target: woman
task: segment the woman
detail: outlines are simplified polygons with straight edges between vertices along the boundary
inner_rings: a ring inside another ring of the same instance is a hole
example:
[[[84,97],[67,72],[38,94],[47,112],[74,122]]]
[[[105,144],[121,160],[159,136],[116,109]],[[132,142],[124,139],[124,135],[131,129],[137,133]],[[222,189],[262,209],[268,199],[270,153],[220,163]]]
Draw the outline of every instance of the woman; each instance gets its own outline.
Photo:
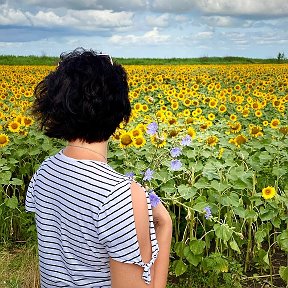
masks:
[[[115,62],[107,55],[81,49],[60,56],[61,61],[56,69],[47,76],[36,86],[33,112],[37,117],[45,134],[50,137],[67,140],[67,146],[60,152],[44,161],[31,179],[26,198],[26,210],[35,212],[38,240],[41,287],[81,287],[90,288],[99,287],[128,288],[161,288],[166,286],[172,228],[170,216],[161,202],[152,209],[147,192],[136,182],[112,169],[107,162],[107,141],[122,121],[128,121],[131,111],[128,95],[127,75],[123,67]]]

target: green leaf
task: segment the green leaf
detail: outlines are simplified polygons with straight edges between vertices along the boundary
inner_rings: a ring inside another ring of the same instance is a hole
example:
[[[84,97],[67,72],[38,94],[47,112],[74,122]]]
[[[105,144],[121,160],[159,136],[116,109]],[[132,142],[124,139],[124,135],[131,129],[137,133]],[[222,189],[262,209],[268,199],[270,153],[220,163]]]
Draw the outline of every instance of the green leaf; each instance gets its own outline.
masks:
[[[184,242],[176,242],[174,245],[174,250],[176,254],[180,257],[183,257],[184,255],[184,251],[185,247],[189,247],[187,246],[186,246]]]
[[[203,177],[201,177],[194,185],[194,187],[198,189],[209,188],[210,186],[209,182],[208,182],[207,178]]]
[[[270,265],[269,256],[269,255],[270,254],[266,253],[263,258],[263,261],[268,265]]]
[[[23,180],[21,179],[16,178],[12,178],[12,181],[11,179],[10,184],[15,185],[23,185]]]
[[[264,209],[263,210],[262,212],[261,210],[259,216],[262,221],[268,221],[275,217],[277,214],[278,213],[272,210],[268,210]]]
[[[255,221],[256,221],[256,220],[258,216],[258,214],[253,210],[246,210],[245,217],[247,219],[251,219]]]
[[[230,185],[229,185],[225,183],[220,182],[215,180],[213,180],[210,185],[211,187],[212,188],[219,192],[221,192],[228,188],[229,188]]]
[[[190,199],[194,199],[192,198],[196,195],[197,189],[194,187],[193,187],[186,185],[185,185],[182,184],[177,187],[178,192],[181,196],[182,197],[186,200]]]
[[[196,203],[192,208],[194,210],[200,213],[204,213],[204,208],[208,206],[208,203],[206,202],[198,202],[200,203]]]
[[[245,218],[246,214],[246,211],[244,207],[240,206],[238,207],[233,208],[235,214],[239,216],[241,218]]]
[[[288,284],[288,267],[280,266],[279,273],[281,278]]]
[[[185,273],[187,269],[187,266],[181,259],[179,260],[174,261],[175,273],[177,277]]]
[[[285,167],[280,167],[274,166],[272,172],[272,174],[278,177],[280,177],[286,174],[287,172],[287,168]]]
[[[226,224],[220,224],[216,223],[214,226],[215,235],[220,239],[224,240],[226,242],[230,239],[233,233],[233,230]]]
[[[221,203],[223,206],[238,207],[240,203],[239,198],[239,196],[235,193],[231,193],[230,195],[228,194],[223,197],[221,197]]]
[[[241,252],[237,243],[235,240],[236,239],[231,239],[229,242],[229,244],[232,249],[240,254]]]
[[[262,243],[267,235],[268,235],[267,230],[259,230],[255,232],[255,239],[258,244]]]
[[[282,250],[283,250],[288,253],[288,230],[285,230],[277,237],[277,241],[281,249]]]
[[[161,186],[161,191],[163,191],[165,193],[170,194],[168,195],[174,194],[176,193],[175,182],[174,180],[170,180],[168,181],[162,185]]]
[[[18,205],[18,200],[16,196],[12,196],[11,198],[6,198],[5,201],[5,205],[11,209],[15,209]]]
[[[282,221],[278,218],[275,218],[271,220],[271,222],[275,228],[280,228],[281,222]]]
[[[11,177],[12,175],[11,171],[5,171],[3,172],[2,170],[0,180],[0,184],[8,185]]]
[[[156,179],[162,181],[162,182],[166,182],[169,178],[169,172],[165,170],[160,170],[162,171],[155,172],[153,176],[155,180]]]
[[[189,249],[189,254],[188,252],[186,256],[185,254],[185,258],[189,261],[188,262],[191,264],[196,267],[200,263],[202,259],[202,255],[194,255]]]
[[[205,242],[201,240],[198,240],[194,239],[196,240],[191,240],[189,244],[190,249],[193,254],[196,255],[202,254],[204,250],[206,245],[205,246]]]

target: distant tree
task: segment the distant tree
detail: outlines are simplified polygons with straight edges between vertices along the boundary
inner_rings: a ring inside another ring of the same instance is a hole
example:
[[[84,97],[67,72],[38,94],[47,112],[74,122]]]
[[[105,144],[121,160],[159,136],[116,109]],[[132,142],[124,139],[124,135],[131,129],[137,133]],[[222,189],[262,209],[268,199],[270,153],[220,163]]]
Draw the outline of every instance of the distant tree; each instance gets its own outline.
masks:
[[[285,56],[284,52],[281,53],[280,51],[277,56],[277,58],[279,62],[283,60],[285,60]]]

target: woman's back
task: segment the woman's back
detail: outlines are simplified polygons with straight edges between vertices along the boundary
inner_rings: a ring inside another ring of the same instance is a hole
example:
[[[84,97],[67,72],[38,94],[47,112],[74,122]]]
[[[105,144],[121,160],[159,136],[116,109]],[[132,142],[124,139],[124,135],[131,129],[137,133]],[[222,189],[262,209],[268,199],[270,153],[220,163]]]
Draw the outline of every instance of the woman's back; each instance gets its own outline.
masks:
[[[36,212],[36,220],[38,237],[41,283],[41,287],[111,287],[109,264],[109,257],[120,262],[140,265],[144,269],[143,278],[147,281],[150,277],[150,268],[157,256],[158,249],[153,222],[152,213],[148,195],[147,199],[150,221],[150,234],[152,249],[152,260],[146,264],[142,261],[140,253],[134,221],[130,187],[132,181],[127,177],[116,172],[106,163],[93,160],[78,160],[65,156],[61,150],[60,152],[44,161],[32,179],[27,193],[26,204],[26,210]]]

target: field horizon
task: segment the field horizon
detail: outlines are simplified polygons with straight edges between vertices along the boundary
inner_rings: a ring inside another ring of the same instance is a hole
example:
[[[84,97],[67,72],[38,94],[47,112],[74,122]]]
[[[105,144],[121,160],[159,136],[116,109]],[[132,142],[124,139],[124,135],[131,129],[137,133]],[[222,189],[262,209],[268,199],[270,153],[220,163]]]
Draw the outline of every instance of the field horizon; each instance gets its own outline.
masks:
[[[121,64],[126,65],[179,65],[204,65],[231,64],[284,64],[288,63],[288,59],[266,58],[267,59],[259,58],[249,58],[237,56],[211,57],[206,56],[195,58],[125,58],[113,57],[113,60]],[[0,55],[0,65],[56,65],[60,57],[40,56],[32,56],[34,55],[27,56],[5,55]]]

